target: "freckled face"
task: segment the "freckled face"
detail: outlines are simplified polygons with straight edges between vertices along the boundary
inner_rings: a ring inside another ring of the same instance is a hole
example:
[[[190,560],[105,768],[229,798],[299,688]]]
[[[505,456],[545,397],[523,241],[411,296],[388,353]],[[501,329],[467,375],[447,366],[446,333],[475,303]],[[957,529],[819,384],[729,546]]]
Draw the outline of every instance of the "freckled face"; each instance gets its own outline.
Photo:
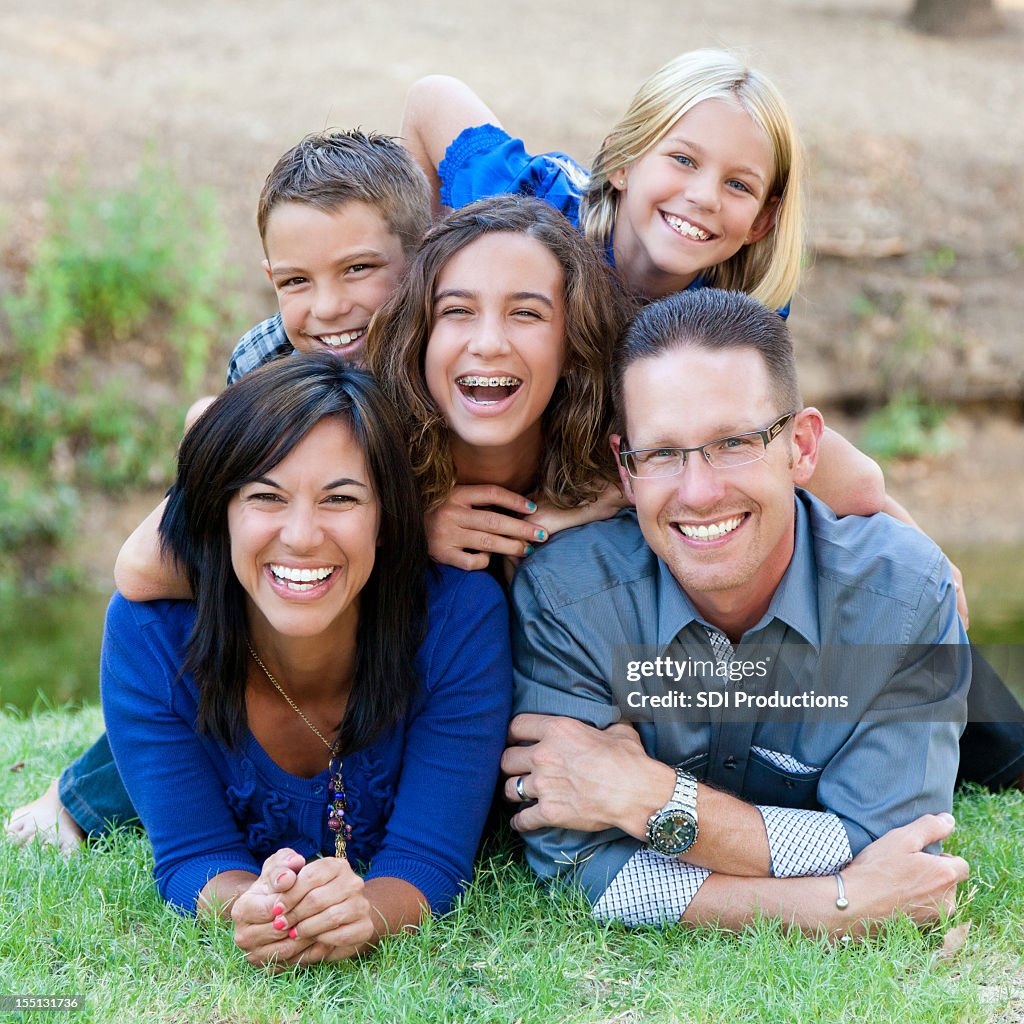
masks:
[[[268,628],[287,637],[331,636],[352,626],[358,615],[358,597],[374,566],[380,512],[363,454],[346,424],[331,416],[318,423],[285,459],[270,469],[264,477],[245,484],[228,503],[228,519],[232,566],[247,596],[247,609],[254,628]]]
[[[363,364],[365,335],[370,318],[398,286],[407,264],[401,242],[374,207],[359,201],[351,201],[329,212],[299,202],[285,202],[274,207],[268,218],[264,241],[267,257],[264,267],[276,291],[287,338],[300,352],[327,351],[357,365]]]
[[[612,185],[620,192],[613,237],[615,263],[633,287],[648,297],[661,297],[686,288],[699,273],[734,256],[742,247],[763,237],[773,226],[776,201],[768,197],[774,166],[771,144],[766,134],[739,105],[723,100],[711,99],[700,102],[675,122],[661,141],[625,168],[612,174]]]
[[[451,431],[453,450],[501,452],[535,446],[539,456],[542,419],[562,371],[565,352],[565,326],[562,270],[556,259],[541,242],[526,235],[494,232],[480,237],[455,254],[438,276],[433,301],[433,322],[425,357],[426,382]]]

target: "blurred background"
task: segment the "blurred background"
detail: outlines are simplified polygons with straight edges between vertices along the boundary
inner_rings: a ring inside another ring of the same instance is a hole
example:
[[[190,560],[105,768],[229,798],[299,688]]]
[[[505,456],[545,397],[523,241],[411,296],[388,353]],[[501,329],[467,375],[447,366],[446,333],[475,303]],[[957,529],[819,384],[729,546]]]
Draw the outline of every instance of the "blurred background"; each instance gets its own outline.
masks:
[[[976,639],[1010,645],[1024,640],[1024,127],[1024,0],[959,0],[987,10],[971,21],[957,14],[951,35],[923,34],[908,23],[914,0],[757,0],[521,1],[511,6],[444,0],[416,9],[397,3],[159,2],[132,6],[99,0],[6,3],[0,16],[0,93],[5,101],[0,187],[0,702],[30,709],[41,694],[52,703],[94,698],[101,626],[116,549],[168,485],[183,412],[196,396],[221,389],[228,355],[242,331],[275,311],[254,221],[258,190],[277,157],[310,130],[357,126],[397,133],[405,90],[418,75],[443,71],[466,79],[533,150],[564,149],[586,164],[642,79],[678,52],[709,45],[738,50],[775,80],[790,103],[810,157],[808,270],[791,316],[807,401],[883,463],[890,490],[964,570]]]

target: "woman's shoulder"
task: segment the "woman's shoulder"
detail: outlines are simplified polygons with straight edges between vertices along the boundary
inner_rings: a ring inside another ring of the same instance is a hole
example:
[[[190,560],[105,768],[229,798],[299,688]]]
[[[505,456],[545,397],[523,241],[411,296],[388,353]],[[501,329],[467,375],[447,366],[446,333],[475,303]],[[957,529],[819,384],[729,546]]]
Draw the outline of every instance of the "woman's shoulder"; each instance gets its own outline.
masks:
[[[193,602],[188,600],[173,600],[131,601],[115,590],[111,598],[108,610],[108,618],[120,622],[133,624],[140,628],[152,627],[167,630],[190,629],[195,619],[195,607]]]
[[[429,628],[433,628],[435,619],[448,617],[455,611],[472,607],[487,611],[505,607],[504,593],[496,580],[484,571],[467,571],[439,563],[433,563],[428,571],[427,590]]]
[[[184,649],[191,632],[195,618],[195,607],[192,601],[176,600],[159,600],[143,602],[132,602],[115,590],[108,607],[105,632],[108,640],[116,638],[136,644],[140,641],[155,651],[160,650],[172,657],[178,657]]]
[[[427,628],[419,653],[420,670],[428,689],[432,688],[431,680],[438,676],[461,675],[466,667],[463,663],[467,658],[483,662],[507,660],[510,647],[507,604],[503,591],[496,581],[483,571],[470,572],[448,566],[436,565],[429,570]]]
[[[127,599],[120,592],[115,590],[108,608],[108,619],[120,623],[134,625],[139,628],[151,627],[164,630],[190,629],[195,618],[195,607],[193,601],[179,600],[156,600],[140,602]]]

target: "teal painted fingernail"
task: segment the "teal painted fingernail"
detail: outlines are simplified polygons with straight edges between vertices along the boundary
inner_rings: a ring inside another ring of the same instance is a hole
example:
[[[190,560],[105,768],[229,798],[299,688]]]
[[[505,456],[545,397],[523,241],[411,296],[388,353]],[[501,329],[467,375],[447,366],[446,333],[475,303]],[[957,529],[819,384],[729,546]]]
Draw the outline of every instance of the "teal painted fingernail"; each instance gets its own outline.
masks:
[[[532,501],[528,501],[527,504],[528,511],[532,513],[532,512],[536,511],[537,507],[536,503]]]
[[[525,555],[528,556],[534,553],[534,547],[528,543],[525,547]]]
[[[538,541],[543,541],[547,539],[546,531],[542,529],[538,529],[536,532],[536,537]]]

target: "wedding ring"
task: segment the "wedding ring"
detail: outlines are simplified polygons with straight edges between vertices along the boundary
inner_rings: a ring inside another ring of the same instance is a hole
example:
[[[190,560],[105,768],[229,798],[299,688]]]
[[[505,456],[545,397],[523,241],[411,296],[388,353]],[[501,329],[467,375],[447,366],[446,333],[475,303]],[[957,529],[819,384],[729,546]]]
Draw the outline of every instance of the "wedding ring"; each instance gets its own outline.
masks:
[[[524,777],[521,775],[516,778],[514,787],[517,795],[522,802],[526,802],[528,799],[524,791],[523,782]]]

